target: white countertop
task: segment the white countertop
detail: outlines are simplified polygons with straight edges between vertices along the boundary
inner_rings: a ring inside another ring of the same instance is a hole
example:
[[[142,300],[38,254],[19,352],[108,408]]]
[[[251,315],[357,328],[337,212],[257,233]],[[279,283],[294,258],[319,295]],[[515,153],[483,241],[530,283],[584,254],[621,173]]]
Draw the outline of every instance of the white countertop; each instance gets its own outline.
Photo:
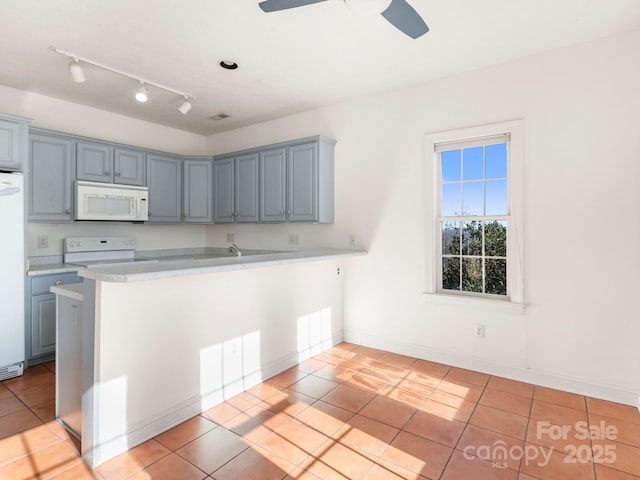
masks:
[[[156,263],[124,264],[83,269],[77,272],[79,276],[99,281],[123,283],[202,274],[216,273],[299,263],[337,259],[354,256],[366,255],[367,251],[359,250],[333,249],[320,249],[318,250],[283,252],[236,257],[199,258],[160,261]]]
[[[74,284],[68,284],[50,287],[50,291],[55,294],[63,296],[79,301],[83,302],[84,286],[82,283],[78,283]]]

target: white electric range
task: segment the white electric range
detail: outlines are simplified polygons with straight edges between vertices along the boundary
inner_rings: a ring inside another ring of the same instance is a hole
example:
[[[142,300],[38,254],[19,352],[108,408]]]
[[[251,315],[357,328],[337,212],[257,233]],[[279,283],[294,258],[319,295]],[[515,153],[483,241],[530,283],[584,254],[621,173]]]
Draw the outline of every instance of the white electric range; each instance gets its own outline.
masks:
[[[126,264],[134,262],[139,263],[153,263],[158,261],[153,259],[135,259],[136,242],[134,237],[69,237],[64,240],[64,262],[67,263],[87,267],[108,266],[120,264]]]

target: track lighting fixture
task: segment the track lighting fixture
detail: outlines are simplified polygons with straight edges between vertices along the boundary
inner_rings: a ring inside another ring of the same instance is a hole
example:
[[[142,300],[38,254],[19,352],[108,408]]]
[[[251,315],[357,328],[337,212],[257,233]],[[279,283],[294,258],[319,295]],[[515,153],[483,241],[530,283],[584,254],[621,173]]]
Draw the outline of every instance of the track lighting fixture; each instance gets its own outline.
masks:
[[[189,97],[185,95],[184,97],[185,101],[178,107],[178,110],[184,115],[185,115],[191,110],[192,106],[189,100]]]
[[[139,77],[137,76],[103,64],[87,58],[79,56],[73,53],[61,50],[51,45],[48,49],[58,54],[71,58],[71,61],[68,66],[69,72],[74,82],[81,83],[86,80],[82,68],[81,63],[85,63],[134,80],[140,84],[135,93],[136,100],[140,102],[147,102],[149,93],[149,86],[172,93],[184,98],[184,102],[179,106],[178,110],[185,115],[192,109],[192,102],[196,97]]]
[[[143,103],[147,101],[148,99],[148,89],[145,87],[143,82],[140,82],[140,85],[135,94],[135,99],[139,102]]]
[[[77,58],[74,58],[69,64],[68,69],[69,67],[69,72],[74,82],[79,83],[83,83],[86,79],[84,73],[80,64],[79,63]]]

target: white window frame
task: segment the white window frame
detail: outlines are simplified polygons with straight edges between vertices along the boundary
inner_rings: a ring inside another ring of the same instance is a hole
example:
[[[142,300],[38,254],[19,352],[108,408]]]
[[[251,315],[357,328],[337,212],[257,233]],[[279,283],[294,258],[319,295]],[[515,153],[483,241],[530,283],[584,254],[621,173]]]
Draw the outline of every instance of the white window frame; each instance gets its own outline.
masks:
[[[523,312],[525,304],[523,261],[523,209],[524,187],[524,136],[522,119],[500,123],[426,134],[424,140],[425,164],[425,187],[424,191],[426,244],[425,287],[426,298],[440,302],[477,307],[485,307],[513,312]],[[507,275],[508,297],[500,298],[495,295],[459,292],[442,290],[439,284],[441,276],[439,270],[441,263],[441,253],[439,249],[441,232],[439,221],[441,194],[441,174],[440,155],[436,151],[436,145],[449,142],[453,143],[505,134],[510,134],[507,175],[508,206],[507,253]]]

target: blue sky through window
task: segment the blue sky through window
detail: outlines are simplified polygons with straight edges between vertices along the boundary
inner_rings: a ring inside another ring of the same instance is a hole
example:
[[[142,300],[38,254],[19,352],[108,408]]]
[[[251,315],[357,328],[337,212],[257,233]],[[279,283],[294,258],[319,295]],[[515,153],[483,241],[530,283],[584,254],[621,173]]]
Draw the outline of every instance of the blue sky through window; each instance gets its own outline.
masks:
[[[449,150],[441,152],[442,189],[441,206],[441,216],[478,215],[508,215],[507,194],[507,147],[506,143],[492,145],[471,147],[462,149]]]

